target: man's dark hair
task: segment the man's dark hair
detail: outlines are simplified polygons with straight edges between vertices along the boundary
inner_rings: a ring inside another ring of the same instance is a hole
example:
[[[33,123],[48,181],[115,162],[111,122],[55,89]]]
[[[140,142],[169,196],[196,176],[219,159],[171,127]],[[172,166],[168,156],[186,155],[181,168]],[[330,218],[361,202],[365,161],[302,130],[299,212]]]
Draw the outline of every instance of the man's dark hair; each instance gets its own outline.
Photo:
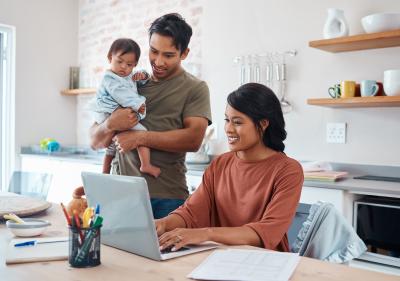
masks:
[[[260,122],[263,120],[268,120],[269,124],[263,133],[262,138],[264,145],[274,150],[283,152],[286,145],[282,142],[286,139],[287,134],[285,130],[285,123],[280,103],[273,91],[264,85],[256,83],[248,83],[243,85],[233,92],[227,97],[227,101],[230,106],[236,110],[248,116],[259,130],[262,130]]]
[[[155,33],[165,36],[171,37],[173,40],[174,46],[179,50],[181,54],[186,50],[190,41],[192,34],[192,29],[185,21],[180,14],[176,13],[171,13],[160,17],[155,20],[151,25],[149,29],[149,35],[150,39],[154,32]]]
[[[122,55],[129,53],[134,53],[136,56],[136,61],[138,61],[140,57],[141,52],[139,46],[134,40],[126,38],[121,38],[116,40],[112,43],[107,56],[110,60],[113,54],[121,53],[119,54]]]

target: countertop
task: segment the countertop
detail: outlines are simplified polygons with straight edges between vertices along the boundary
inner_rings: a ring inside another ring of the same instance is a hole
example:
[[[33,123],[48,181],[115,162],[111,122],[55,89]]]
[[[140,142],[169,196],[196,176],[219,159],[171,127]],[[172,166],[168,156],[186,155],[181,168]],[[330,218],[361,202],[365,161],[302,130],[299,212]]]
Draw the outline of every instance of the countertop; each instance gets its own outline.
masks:
[[[305,181],[303,186],[312,187],[334,189],[347,191],[351,193],[370,195],[375,195],[393,197],[400,197],[400,182],[392,182],[369,180],[353,179],[354,176],[367,175],[371,175],[393,177],[398,177],[400,174],[400,166],[365,165],[358,164],[338,163],[330,163],[335,171],[345,171],[349,172],[349,176],[339,181],[335,182]],[[55,159],[63,161],[75,161],[101,165],[103,160],[104,151],[94,151],[89,148],[87,149],[78,149],[74,151],[71,149],[65,149],[64,151],[49,153],[51,154],[33,152],[30,147],[21,148],[21,156],[26,157],[41,157]],[[198,176],[202,176],[205,169],[207,168],[208,164],[199,164],[187,163],[187,175]]]

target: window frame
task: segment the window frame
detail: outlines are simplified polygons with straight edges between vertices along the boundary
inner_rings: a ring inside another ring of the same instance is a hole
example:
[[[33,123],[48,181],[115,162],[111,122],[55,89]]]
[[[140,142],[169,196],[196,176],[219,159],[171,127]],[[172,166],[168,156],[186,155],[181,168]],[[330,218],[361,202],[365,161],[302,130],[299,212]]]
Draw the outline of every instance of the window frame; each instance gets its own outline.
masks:
[[[16,30],[14,26],[6,25],[0,23],[0,32],[5,40],[1,40],[0,51],[0,80],[2,81],[0,89],[0,104],[1,108],[0,113],[1,114],[0,119],[1,124],[0,127],[1,132],[0,137],[0,153],[2,156],[0,166],[0,190],[5,191],[8,189],[8,185],[11,175],[15,168],[15,160],[16,156],[15,145],[15,62]],[[6,64],[3,66],[3,61]]]

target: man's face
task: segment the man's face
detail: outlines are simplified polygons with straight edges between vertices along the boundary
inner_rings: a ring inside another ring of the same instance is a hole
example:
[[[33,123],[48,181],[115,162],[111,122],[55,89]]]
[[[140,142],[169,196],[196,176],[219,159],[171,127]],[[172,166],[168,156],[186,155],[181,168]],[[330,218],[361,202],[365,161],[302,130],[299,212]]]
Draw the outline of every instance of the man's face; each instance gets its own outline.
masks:
[[[182,54],[177,48],[176,48],[171,37],[165,36],[155,33],[153,33],[150,39],[150,48],[149,55],[150,63],[152,68],[153,76],[156,80],[165,80],[173,77],[180,73],[181,69],[181,61],[185,59],[189,51],[188,47]]]

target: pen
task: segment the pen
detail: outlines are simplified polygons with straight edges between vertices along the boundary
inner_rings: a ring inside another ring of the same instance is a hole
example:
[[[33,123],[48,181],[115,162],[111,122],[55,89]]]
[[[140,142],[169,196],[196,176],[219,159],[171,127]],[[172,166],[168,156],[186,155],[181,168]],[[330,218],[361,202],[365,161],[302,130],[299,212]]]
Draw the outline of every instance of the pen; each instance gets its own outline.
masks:
[[[100,211],[100,205],[98,204],[96,204],[95,213],[97,215],[99,215]]]
[[[84,237],[82,232],[81,229],[80,221],[76,210],[73,210],[73,215],[76,225],[76,227],[78,231],[81,241],[82,245],[84,241]]]
[[[68,240],[64,240],[66,239],[62,240],[48,241],[39,241],[39,242],[36,240],[27,241],[19,243],[14,244],[15,248],[16,247],[33,246],[37,244],[55,243],[58,242],[68,242]]]
[[[70,225],[72,225],[71,220],[66,210],[64,205],[62,204],[64,203],[60,203],[62,209],[67,221],[68,225],[72,226]]]

